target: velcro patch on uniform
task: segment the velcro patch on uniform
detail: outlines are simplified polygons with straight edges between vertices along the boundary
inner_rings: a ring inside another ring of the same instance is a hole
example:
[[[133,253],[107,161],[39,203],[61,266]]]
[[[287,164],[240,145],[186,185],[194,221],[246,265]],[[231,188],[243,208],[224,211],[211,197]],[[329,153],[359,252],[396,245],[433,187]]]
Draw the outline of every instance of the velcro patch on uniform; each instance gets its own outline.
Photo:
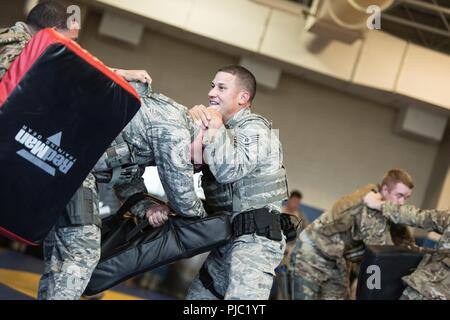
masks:
[[[242,138],[242,142],[246,145],[251,145],[256,144],[258,143],[260,139],[259,140],[259,135],[255,135],[253,136],[246,136]]]

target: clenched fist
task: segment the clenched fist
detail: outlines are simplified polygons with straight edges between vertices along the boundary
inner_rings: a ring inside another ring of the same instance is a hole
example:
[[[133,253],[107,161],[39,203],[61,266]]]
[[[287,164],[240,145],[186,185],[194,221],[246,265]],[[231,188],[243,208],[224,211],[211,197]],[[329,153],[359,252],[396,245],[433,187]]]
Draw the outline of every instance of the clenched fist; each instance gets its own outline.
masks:
[[[148,218],[149,224],[153,227],[159,227],[163,225],[168,219],[169,212],[170,212],[168,207],[164,205],[156,205],[147,210],[146,215],[147,220]]]

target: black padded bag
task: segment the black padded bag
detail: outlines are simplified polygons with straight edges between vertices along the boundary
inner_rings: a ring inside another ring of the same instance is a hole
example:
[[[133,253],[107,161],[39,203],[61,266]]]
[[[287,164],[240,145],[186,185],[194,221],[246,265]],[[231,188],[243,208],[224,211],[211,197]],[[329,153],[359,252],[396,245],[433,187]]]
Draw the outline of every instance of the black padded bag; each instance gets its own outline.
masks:
[[[399,299],[405,287],[401,279],[404,276],[411,274],[417,267],[424,255],[425,254],[417,249],[412,249],[400,246],[366,246],[364,257],[360,269],[356,297],[359,300],[395,300]],[[381,289],[370,288],[367,282],[372,283],[370,278],[374,273],[370,266],[375,266],[379,267],[381,279]]]
[[[128,214],[123,215],[120,209],[119,213],[102,222],[102,244],[101,259],[93,273],[85,291],[86,295],[93,295],[108,289],[134,276],[181,259],[188,258],[211,250],[226,243],[231,239],[232,231],[229,215],[218,215],[201,218],[170,217],[164,225],[158,228],[149,227],[147,220],[139,222]]]

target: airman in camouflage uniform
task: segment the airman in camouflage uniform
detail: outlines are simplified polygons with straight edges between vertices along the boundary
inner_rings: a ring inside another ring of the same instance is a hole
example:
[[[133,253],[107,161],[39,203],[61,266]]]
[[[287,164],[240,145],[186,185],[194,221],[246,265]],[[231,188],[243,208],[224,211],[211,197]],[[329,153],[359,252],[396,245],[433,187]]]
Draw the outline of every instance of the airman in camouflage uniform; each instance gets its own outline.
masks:
[[[285,239],[281,232],[279,223],[282,201],[287,198],[286,174],[282,166],[282,155],[281,144],[271,128],[270,123],[264,118],[251,112],[250,105],[256,88],[253,75],[243,67],[230,66],[219,70],[213,82],[213,86],[209,94],[209,105],[224,116],[225,124],[220,126],[215,134],[205,142],[204,158],[209,167],[203,171],[202,186],[205,193],[207,208],[212,213],[229,213],[232,218],[235,236],[229,243],[212,251],[205,262],[199,274],[191,285],[186,299],[268,299],[275,275],[274,271],[281,261],[285,247]],[[258,219],[256,214],[252,217],[252,213],[259,210],[262,212],[259,217],[269,219],[268,223]],[[252,224],[256,224],[259,231],[242,229]],[[197,110],[208,111],[202,106],[196,106]],[[279,235],[276,240],[272,233]]]
[[[383,216],[395,223],[400,223],[414,227],[436,232],[442,235],[438,243],[436,252],[432,254],[426,254],[416,269],[413,273],[402,278],[407,287],[405,289],[401,298],[403,300],[422,300],[426,299],[441,300],[450,300],[450,211],[428,210],[419,209],[411,205],[405,205],[401,206],[388,202],[383,203],[378,198]],[[371,207],[378,208],[369,202],[368,202]]]
[[[91,274],[97,263],[100,256],[99,244],[100,240],[100,219],[98,214],[97,197],[97,192],[95,184],[95,178],[90,174],[83,183],[82,187],[77,191],[67,206],[65,215],[61,218],[49,233],[44,241],[44,252],[45,270],[39,284],[38,299],[79,299],[87,284]],[[31,11],[27,20],[32,23],[17,22],[12,28],[0,29],[0,80],[4,76],[9,67],[20,54],[35,33],[45,27],[53,27],[66,26],[67,16],[65,8],[55,3],[39,4]],[[42,10],[49,10],[52,14],[59,13],[59,17],[55,16],[52,21],[59,19],[59,25],[47,25],[48,21],[39,21]],[[65,29],[57,29],[64,34],[77,37],[77,34]],[[41,27],[33,27],[37,24]]]
[[[152,92],[150,85],[134,82],[132,84],[141,97],[142,105],[139,111],[115,141],[98,162],[93,170],[99,182],[104,179],[113,185],[119,199],[123,201],[135,194],[147,192],[142,175],[146,166],[157,166],[159,176],[171,207],[180,215],[191,217],[205,217],[206,213],[200,199],[196,196],[193,177],[194,170],[190,154],[190,146],[195,137],[200,134],[200,127],[195,125],[186,108],[164,95]],[[144,217],[147,211],[156,204],[145,198],[133,206],[130,211],[140,217]]]
[[[63,299],[72,300],[80,298],[100,257],[100,228],[101,222],[99,214],[97,188],[95,178],[92,174],[89,174],[68,204],[63,215],[49,233],[44,241],[44,255],[45,269],[39,284],[38,299]],[[26,23],[18,22],[10,28],[0,29],[0,81],[12,63],[20,54],[35,33],[46,27],[54,27],[62,34],[74,40],[78,38],[78,22],[73,21],[70,29],[67,25],[68,15],[65,8],[56,2],[46,1],[35,6],[30,12]],[[118,74],[129,79],[140,79],[143,75],[148,76],[147,72],[128,70],[116,70]]]
[[[378,212],[367,207],[363,201],[365,195],[372,190],[380,190],[377,185],[370,184],[344,197],[334,204],[331,210],[324,213],[304,230],[299,236],[300,247],[296,254],[295,261],[294,285],[295,289],[294,298],[311,300],[316,299],[349,299],[350,295],[349,272],[349,266],[352,261],[359,263],[364,251],[364,245],[394,245],[398,240],[394,239],[391,233],[392,223]],[[412,180],[408,174],[398,169],[393,169],[386,174],[381,185],[385,196],[402,204],[410,195],[413,187]],[[408,236],[409,241],[412,241],[412,237]]]

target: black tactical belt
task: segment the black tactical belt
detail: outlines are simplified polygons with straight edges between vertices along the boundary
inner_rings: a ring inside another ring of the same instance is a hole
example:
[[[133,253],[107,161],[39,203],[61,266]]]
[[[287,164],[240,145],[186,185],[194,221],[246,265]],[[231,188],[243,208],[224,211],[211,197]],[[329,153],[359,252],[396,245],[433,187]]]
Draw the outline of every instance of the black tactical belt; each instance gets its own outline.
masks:
[[[271,211],[267,208],[262,208],[241,213],[235,217],[232,224],[234,236],[237,237],[247,234],[251,234],[255,233],[258,235],[263,236],[269,239],[277,241],[282,241],[282,235],[280,219],[280,214],[276,211]]]

